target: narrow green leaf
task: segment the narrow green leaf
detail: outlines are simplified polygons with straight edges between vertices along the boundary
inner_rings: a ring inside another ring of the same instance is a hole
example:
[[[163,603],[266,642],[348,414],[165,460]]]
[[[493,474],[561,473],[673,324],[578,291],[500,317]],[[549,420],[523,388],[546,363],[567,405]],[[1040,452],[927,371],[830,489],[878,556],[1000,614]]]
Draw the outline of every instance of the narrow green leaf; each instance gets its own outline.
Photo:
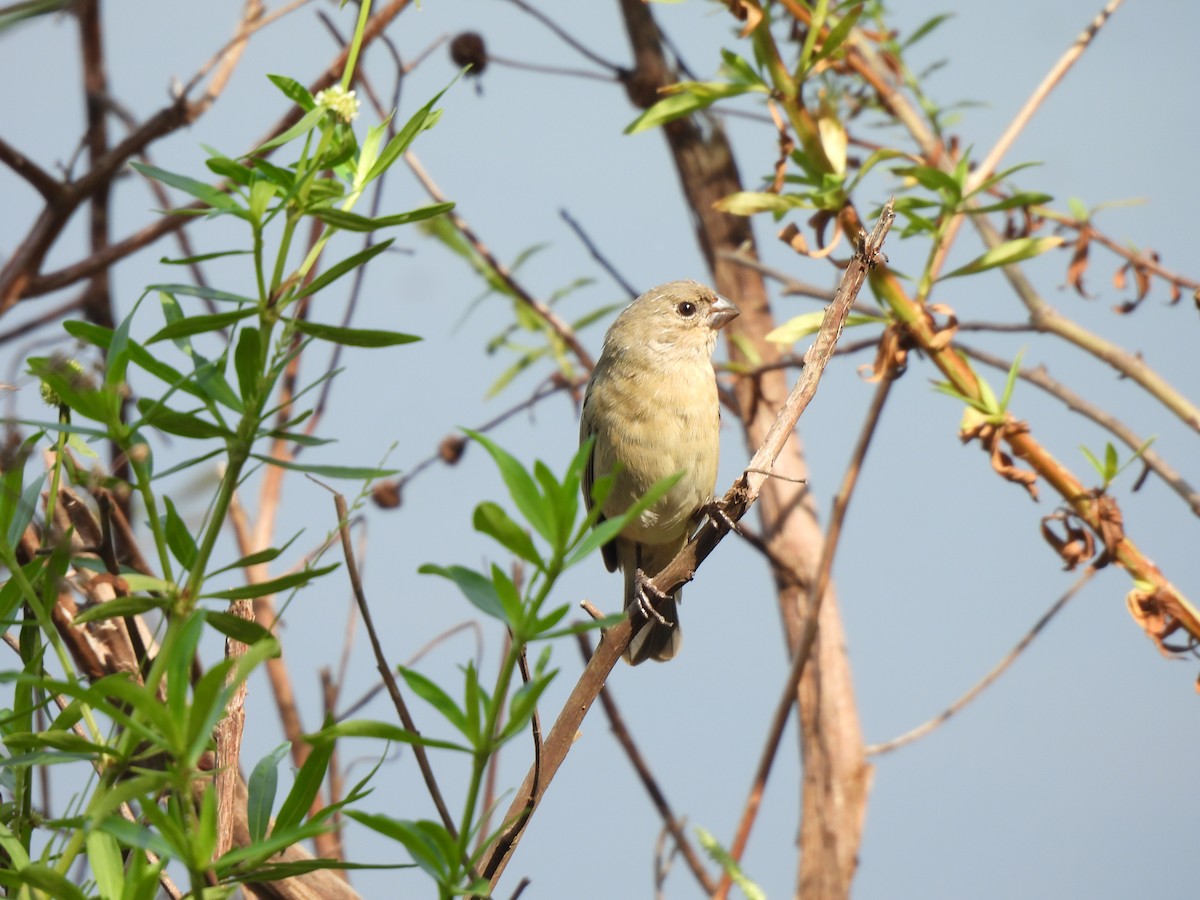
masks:
[[[96,604],[78,613],[73,620],[77,625],[114,618],[140,615],[154,609],[166,609],[170,603],[168,599],[143,596],[118,597],[102,603]]]
[[[262,352],[259,329],[248,326],[240,329],[234,353],[234,364],[237,376],[239,392],[243,403],[249,403],[258,391],[258,382],[262,369]]]
[[[441,111],[432,109],[454,82],[438,93],[414,114],[387,144],[363,180],[364,185],[377,178],[390,167],[401,154],[405,152],[419,134],[433,127],[440,118]]]
[[[235,294],[230,292],[200,285],[170,283],[168,284],[156,284],[148,286],[147,290],[158,291],[169,295],[173,298],[180,296],[188,296],[211,300],[215,302],[226,302],[254,306],[256,302],[253,298]]]
[[[604,521],[594,529],[577,545],[571,555],[565,563],[564,568],[573,566],[595,550],[616,537],[629,521],[638,516],[668,492],[683,476],[684,472],[679,472],[660,480],[654,484],[646,494],[621,515]]]
[[[331,758],[336,746],[335,741],[323,741],[314,744],[305,762],[297,773],[293,786],[283,803],[276,818],[274,830],[285,830],[299,825],[307,814],[322,785]]]
[[[215,611],[205,611],[205,620],[217,631],[234,640],[247,645],[252,645],[261,640],[272,638],[271,631],[256,622],[230,613]]]
[[[167,544],[175,558],[189,571],[194,565],[197,553],[197,547],[190,530],[179,515],[173,502],[169,496],[164,498],[166,513],[165,527]]]
[[[57,900],[87,900],[87,895],[65,876],[49,865],[39,862],[34,862],[12,873],[16,883],[44,892]]]
[[[492,457],[497,466],[515,504],[524,517],[545,540],[552,543],[554,538],[549,519],[544,508],[545,502],[534,480],[517,459],[481,433],[464,429],[467,434],[483,446]]]
[[[337,563],[328,566],[295,572],[262,582],[219,591],[202,594],[204,599],[221,599],[228,600],[249,599],[268,595],[301,586],[338,568]]]
[[[1030,259],[1060,246],[1064,243],[1064,238],[1056,236],[1034,238],[1030,237],[1010,240],[989,250],[969,263],[943,276],[940,280],[972,274],[998,267],[1016,263]]]
[[[252,306],[244,309],[221,313],[190,316],[165,326],[153,335],[145,344],[149,345],[164,340],[173,340],[197,334],[217,331],[226,328],[243,319],[256,315],[257,309]]]
[[[119,846],[113,836],[98,829],[89,829],[86,836],[87,859],[101,896],[107,898],[122,898],[125,883],[124,866]]]
[[[247,783],[247,822],[252,843],[258,843],[266,836],[275,799],[278,777],[278,764],[290,748],[290,743],[285,742],[259,761],[254,767]]]
[[[315,278],[295,295],[300,298],[317,293],[342,276],[364,265],[371,259],[388,249],[393,243],[395,239],[389,239],[375,244],[337,263]]]
[[[303,464],[285,461],[255,454],[250,454],[254,458],[268,464],[293,471],[303,472],[323,477],[359,480],[370,480],[398,475],[399,470],[378,468],[312,464]]]
[[[448,722],[471,741],[475,736],[467,732],[465,715],[452,698],[435,682],[412,669],[401,666],[397,669],[411,690],[441,713]]]
[[[337,209],[331,207],[313,210],[312,215],[326,224],[344,230],[354,232],[368,232],[387,227],[403,225],[431,218],[446,212],[454,207],[454,202],[444,202],[418,208],[404,213],[372,218]]]
[[[246,156],[256,156],[270,149],[283,145],[300,136],[306,134],[320,122],[325,115],[325,110],[318,108],[312,108],[300,120],[280,134],[261,145]]]
[[[420,341],[420,337],[393,331],[360,329],[332,325],[297,319],[293,324],[297,330],[309,336],[348,346],[375,348],[394,346]]]
[[[514,521],[508,515],[500,506],[490,501],[485,501],[476,507],[473,518],[473,524],[476,530],[493,538],[516,555],[541,569],[544,564],[529,534]]]
[[[189,438],[198,439],[225,438],[234,436],[229,430],[203,419],[192,413],[185,413],[171,409],[161,403],[148,398],[140,398],[136,405],[143,418],[143,423],[167,433]]]
[[[707,107],[720,100],[746,93],[753,90],[766,90],[756,79],[754,83],[696,82],[682,82],[672,87],[673,92],[646,110],[624,129],[625,134],[632,135],[684,117]]]
[[[332,745],[334,739],[349,737],[369,738],[465,752],[470,752],[470,748],[447,741],[429,738],[385,722],[362,720],[349,720],[326,728],[316,735],[311,735],[310,739],[317,742],[327,741]]]
[[[232,211],[239,208],[235,199],[229,195],[206,183],[180,174],[170,172],[151,165],[131,161],[129,165],[144,176],[180,190],[206,203],[213,208]]]
[[[227,250],[195,255],[181,258],[160,257],[159,263],[166,265],[193,265],[219,258],[231,256],[250,255],[252,250]]]
[[[315,106],[315,101],[312,95],[306,87],[294,79],[287,76],[275,74],[268,74],[267,78],[289,99],[306,111],[312,110]]]
[[[437,575],[452,581],[457,585],[469,602],[486,614],[508,624],[512,624],[508,619],[492,582],[482,574],[461,566],[444,567],[433,564],[425,564],[418,569],[418,573]]]

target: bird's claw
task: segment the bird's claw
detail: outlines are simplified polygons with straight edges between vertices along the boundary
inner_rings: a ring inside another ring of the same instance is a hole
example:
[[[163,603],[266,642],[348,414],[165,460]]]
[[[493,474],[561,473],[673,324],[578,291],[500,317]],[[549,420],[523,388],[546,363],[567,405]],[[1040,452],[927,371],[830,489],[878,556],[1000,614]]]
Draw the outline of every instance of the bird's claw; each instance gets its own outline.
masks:
[[[634,606],[647,621],[652,619],[662,625],[671,627],[672,623],[659,613],[655,608],[651,599],[651,595],[660,602],[666,602],[671,596],[657,588],[639,567],[635,572]]]
[[[737,523],[729,514],[723,500],[715,499],[701,507],[701,514],[713,520],[716,524],[736,533],[740,533]]]

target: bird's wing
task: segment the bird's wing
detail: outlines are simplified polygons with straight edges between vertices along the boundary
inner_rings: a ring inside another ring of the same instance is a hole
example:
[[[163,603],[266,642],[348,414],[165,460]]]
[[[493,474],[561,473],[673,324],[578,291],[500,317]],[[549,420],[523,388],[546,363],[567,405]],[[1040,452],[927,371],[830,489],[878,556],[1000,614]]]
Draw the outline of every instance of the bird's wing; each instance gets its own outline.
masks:
[[[592,491],[595,478],[595,442],[594,440],[584,467],[582,486],[586,507],[590,514],[594,504]],[[587,398],[585,394],[580,423],[580,441],[585,441],[589,438],[599,438],[592,426],[588,413]],[[602,556],[608,571],[616,571],[618,564],[616,543],[614,539],[601,547]],[[596,521],[597,526],[606,520],[602,512]]]

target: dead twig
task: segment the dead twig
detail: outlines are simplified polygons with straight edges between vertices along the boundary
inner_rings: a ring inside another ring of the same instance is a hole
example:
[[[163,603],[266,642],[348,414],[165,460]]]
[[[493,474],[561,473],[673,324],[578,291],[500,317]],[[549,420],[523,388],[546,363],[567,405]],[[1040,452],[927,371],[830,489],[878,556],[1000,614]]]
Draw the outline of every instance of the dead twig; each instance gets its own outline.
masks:
[[[890,752],[915,741],[933,731],[963,709],[1007,670],[1045,627],[1085,585],[1093,577],[1097,570],[1094,566],[1089,566],[1075,582],[1047,611],[1015,646],[977,683],[936,717],[887,742],[866,746],[865,752],[869,757]]]

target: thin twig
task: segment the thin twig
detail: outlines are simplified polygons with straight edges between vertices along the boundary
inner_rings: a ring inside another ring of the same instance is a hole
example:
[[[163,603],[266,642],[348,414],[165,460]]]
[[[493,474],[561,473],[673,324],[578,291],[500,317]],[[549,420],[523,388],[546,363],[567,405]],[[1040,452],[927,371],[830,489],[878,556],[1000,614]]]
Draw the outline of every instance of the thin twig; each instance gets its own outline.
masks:
[[[965,707],[1005,672],[1045,627],[1085,585],[1097,571],[1094,566],[1089,566],[1075,582],[1043,615],[1014,647],[976,684],[940,714],[917,727],[887,742],[866,747],[865,752],[868,756],[881,755],[913,742],[933,731]]]
[[[375,656],[378,669],[404,728],[418,739],[420,734],[404,700],[385,654],[373,621],[359,575],[347,524],[348,508],[345,498],[339,493],[333,492],[347,573]],[[424,746],[417,739],[411,746],[431,798],[452,840],[457,842],[457,828],[439,787]],[[474,867],[468,864],[473,876],[478,877],[473,871]]]
[[[680,820],[676,817],[652,772],[633,739],[612,695],[611,689],[606,686],[600,692],[600,700],[614,735],[624,750],[638,777],[663,821],[665,830],[669,832],[691,871],[706,894],[711,895],[715,889],[715,884],[688,838]],[[580,632],[576,636],[585,665],[589,662],[592,655],[591,642],[586,632]]]
[[[632,286],[630,282],[622,276],[613,263],[603,254],[580,225],[564,207],[558,211],[560,216],[573,231],[583,244],[593,258],[613,279],[631,299],[637,297],[640,292]]]
[[[522,0],[507,0],[511,3],[541,23],[563,41],[579,53],[596,64],[619,76],[624,74],[625,70],[620,66],[608,61],[591,50],[568,33],[560,26],[539,9]]]

